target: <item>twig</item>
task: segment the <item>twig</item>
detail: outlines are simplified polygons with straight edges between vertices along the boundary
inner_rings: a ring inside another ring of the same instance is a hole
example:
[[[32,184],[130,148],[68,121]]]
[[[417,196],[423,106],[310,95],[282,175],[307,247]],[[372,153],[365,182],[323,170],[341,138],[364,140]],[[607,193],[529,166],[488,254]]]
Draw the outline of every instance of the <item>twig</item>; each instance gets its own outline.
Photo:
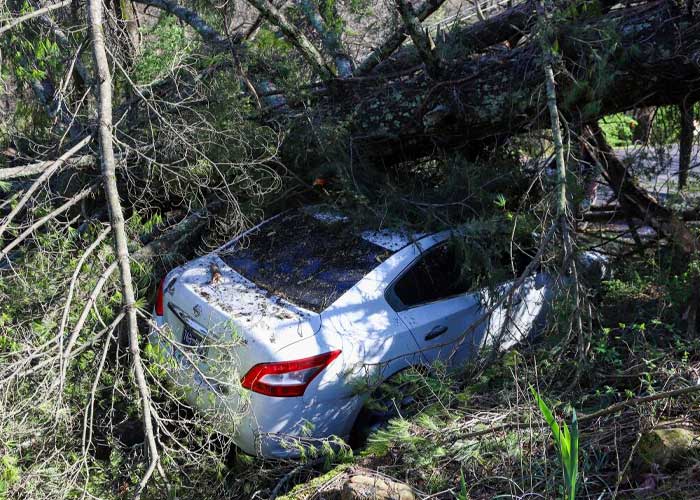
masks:
[[[70,4],[73,0],[63,0],[63,1],[35,10],[29,13],[14,19],[6,25],[0,27],[0,34],[1,34],[24,22],[33,18],[64,7]]]
[[[83,265],[86,260],[92,253],[102,242],[107,236],[112,229],[108,227],[100,233],[93,243],[87,248],[77,263],[73,276],[72,276],[61,322],[59,329],[58,338],[59,352],[63,352],[63,336],[67,323],[76,283]],[[63,380],[64,373],[63,360],[63,356],[59,356],[60,366],[61,380]]]

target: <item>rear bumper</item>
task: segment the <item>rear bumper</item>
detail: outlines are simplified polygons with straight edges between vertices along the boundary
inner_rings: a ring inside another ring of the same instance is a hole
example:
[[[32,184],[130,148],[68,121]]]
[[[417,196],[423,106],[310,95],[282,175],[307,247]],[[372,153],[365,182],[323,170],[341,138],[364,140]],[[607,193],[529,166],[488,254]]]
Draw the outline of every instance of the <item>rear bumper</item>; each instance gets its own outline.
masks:
[[[197,376],[193,369],[183,368],[177,360],[168,364],[168,374],[174,385],[180,388],[184,399],[218,427],[219,431],[230,436],[238,447],[248,454],[269,458],[296,458],[309,448],[318,448],[336,437],[346,440],[362,406],[362,399],[357,396],[336,400],[319,402],[312,398],[294,397],[285,398],[265,396],[239,387],[226,394],[214,391],[211,386],[197,381]],[[149,336],[150,343],[159,347],[167,357],[174,358],[172,345],[162,339],[156,330],[152,329]],[[153,315],[158,328],[164,326],[163,318]]]

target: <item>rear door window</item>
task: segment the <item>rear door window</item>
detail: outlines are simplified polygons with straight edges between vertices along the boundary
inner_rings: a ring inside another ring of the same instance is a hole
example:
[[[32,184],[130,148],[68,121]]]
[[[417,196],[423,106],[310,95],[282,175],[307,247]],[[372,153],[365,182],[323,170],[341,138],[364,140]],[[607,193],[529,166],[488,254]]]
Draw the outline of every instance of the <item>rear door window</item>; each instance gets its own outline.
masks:
[[[389,294],[393,297],[389,300],[394,309],[404,309],[432,302],[465,293],[471,289],[472,283],[463,271],[460,261],[453,245],[442,244],[437,247],[426,252],[398,280]]]

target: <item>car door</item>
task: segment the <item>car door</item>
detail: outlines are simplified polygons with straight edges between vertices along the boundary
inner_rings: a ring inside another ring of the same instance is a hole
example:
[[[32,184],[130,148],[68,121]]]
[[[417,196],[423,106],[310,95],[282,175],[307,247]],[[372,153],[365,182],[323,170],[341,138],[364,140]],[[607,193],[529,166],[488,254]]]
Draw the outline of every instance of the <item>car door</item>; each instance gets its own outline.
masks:
[[[438,359],[453,365],[462,362],[476,353],[481,345],[488,327],[488,320],[474,327],[474,323],[482,314],[482,297],[479,293],[471,292],[472,284],[468,276],[464,276],[453,247],[446,242],[442,242],[422,252],[414,261],[391,285],[387,290],[387,300],[400,318],[413,334],[424,362],[431,364]]]

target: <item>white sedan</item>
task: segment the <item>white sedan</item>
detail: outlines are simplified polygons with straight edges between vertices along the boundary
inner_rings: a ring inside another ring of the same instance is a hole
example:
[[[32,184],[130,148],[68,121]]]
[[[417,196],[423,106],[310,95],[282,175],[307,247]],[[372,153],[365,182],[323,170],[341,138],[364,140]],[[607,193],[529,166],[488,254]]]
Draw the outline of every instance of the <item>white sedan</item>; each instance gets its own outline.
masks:
[[[156,325],[150,339],[168,361],[169,372],[193,406],[219,417],[222,431],[232,434],[237,445],[247,453],[268,457],[288,457],[300,454],[299,446],[315,445],[332,436],[347,438],[368,395],[368,384],[378,384],[410,366],[429,366],[436,361],[457,367],[486,346],[504,349],[525,337],[536,323],[548,296],[549,280],[543,273],[531,276],[488,316],[484,314],[499,296],[510,289],[512,281],[491,289],[480,289],[464,271],[451,237],[462,230],[426,235],[368,227],[341,214],[316,206],[288,211],[266,221],[221,248],[169,272],[159,287],[154,314]]]

